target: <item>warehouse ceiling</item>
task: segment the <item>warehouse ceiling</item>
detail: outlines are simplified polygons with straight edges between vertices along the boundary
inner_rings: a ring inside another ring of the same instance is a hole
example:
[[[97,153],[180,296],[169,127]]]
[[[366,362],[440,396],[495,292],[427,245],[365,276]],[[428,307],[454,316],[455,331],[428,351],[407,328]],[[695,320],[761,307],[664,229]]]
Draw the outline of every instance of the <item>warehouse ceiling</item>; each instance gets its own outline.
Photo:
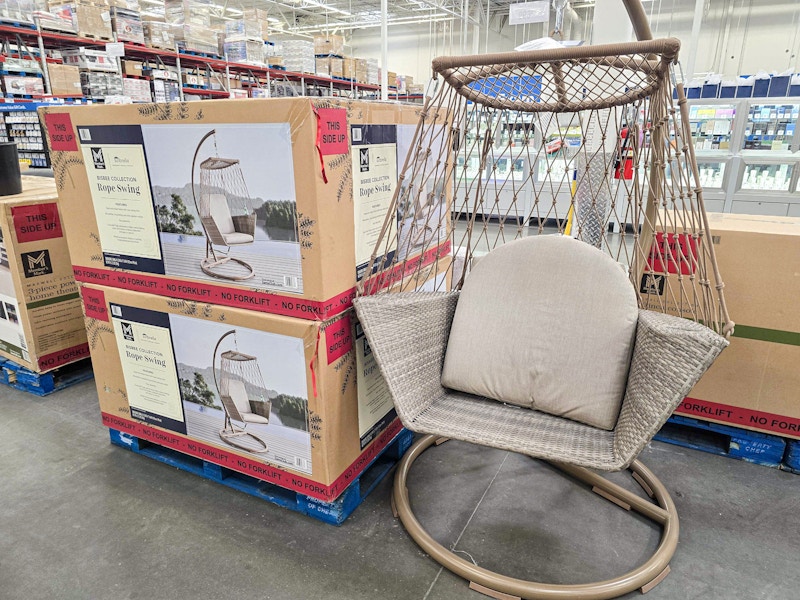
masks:
[[[244,8],[260,8],[268,11],[272,26],[287,33],[312,34],[321,32],[334,33],[347,33],[354,30],[379,27],[381,22],[381,0],[230,0],[223,2],[216,1],[220,16],[236,19]],[[451,21],[456,20],[485,27],[488,8],[490,20],[508,16],[508,6],[517,0],[390,0],[388,4],[388,24],[395,25]]]

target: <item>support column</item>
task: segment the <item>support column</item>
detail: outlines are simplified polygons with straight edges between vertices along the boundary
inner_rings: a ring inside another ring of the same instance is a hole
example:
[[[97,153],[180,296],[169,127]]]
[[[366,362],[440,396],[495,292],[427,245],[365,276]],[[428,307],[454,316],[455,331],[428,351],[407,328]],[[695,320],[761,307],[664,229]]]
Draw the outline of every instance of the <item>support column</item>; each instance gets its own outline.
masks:
[[[596,0],[593,17],[592,37],[591,41],[592,45],[626,42],[635,40],[632,24],[622,0]]]

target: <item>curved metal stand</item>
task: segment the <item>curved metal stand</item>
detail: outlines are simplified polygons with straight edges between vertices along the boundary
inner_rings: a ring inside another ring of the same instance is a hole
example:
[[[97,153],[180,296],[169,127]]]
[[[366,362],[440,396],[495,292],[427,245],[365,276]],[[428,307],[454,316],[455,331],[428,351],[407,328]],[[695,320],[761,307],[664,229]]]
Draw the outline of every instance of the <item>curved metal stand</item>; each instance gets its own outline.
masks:
[[[228,256],[221,258],[207,257],[201,261],[201,269],[205,274],[218,279],[223,279],[231,281],[243,281],[248,280],[254,277],[254,270],[252,266],[242,260]],[[225,275],[212,270],[216,267],[227,263],[232,262],[240,265],[246,269],[247,273],[240,276]]]
[[[634,478],[657,504],[648,501],[607,480],[601,476],[584,468],[556,463],[550,464],[573,477],[590,485],[596,493],[628,510],[634,510],[662,527],[661,541],[655,553],[644,564],[621,576],[596,583],[568,585],[558,585],[526,581],[502,575],[480,567],[462,558],[435,541],[423,528],[412,512],[407,486],[407,477],[414,462],[429,446],[443,442],[439,436],[427,435],[414,444],[398,465],[393,488],[393,507],[409,534],[421,548],[442,566],[470,582],[473,589],[497,598],[522,598],[530,600],[603,600],[617,597],[637,589],[646,592],[663,579],[669,571],[669,562],[677,547],[679,528],[676,508],[665,487],[638,459],[630,467]]]
[[[219,431],[219,436],[225,443],[238,449],[253,453],[262,453],[267,452],[268,448],[266,443],[262,439],[251,433],[243,430],[237,430],[231,425],[233,430],[224,429]],[[236,443],[232,438],[242,437],[243,436],[247,436],[251,438],[263,448],[259,449],[253,449],[241,444]]]

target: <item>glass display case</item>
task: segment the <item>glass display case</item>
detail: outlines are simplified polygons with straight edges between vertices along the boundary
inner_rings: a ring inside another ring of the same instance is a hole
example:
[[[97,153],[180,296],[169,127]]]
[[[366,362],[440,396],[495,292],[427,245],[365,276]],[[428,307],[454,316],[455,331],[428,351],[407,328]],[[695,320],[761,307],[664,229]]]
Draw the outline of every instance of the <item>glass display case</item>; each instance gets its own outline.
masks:
[[[748,191],[757,190],[773,192],[788,192],[792,191],[791,185],[794,165],[789,163],[746,163],[745,166],[740,189]]]
[[[736,104],[706,104],[690,105],[689,110],[689,118],[691,127],[693,143],[696,151],[720,150],[725,151],[730,150],[734,133],[734,121],[736,114]]]
[[[724,180],[726,170],[726,161],[698,161],[698,167],[700,179],[700,185],[706,190],[723,190]]]
[[[797,151],[797,144],[795,138],[797,120],[800,115],[800,102],[796,103],[787,102],[774,104],[754,103],[748,105],[743,141],[741,148],[747,150],[765,152],[788,152]]]

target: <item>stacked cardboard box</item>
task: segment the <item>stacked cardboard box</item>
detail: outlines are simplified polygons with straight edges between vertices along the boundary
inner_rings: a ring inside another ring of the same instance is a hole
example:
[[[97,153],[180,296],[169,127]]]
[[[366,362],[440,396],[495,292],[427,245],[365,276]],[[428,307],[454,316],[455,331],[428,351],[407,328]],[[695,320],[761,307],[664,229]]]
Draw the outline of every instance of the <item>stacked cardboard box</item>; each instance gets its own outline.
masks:
[[[259,65],[264,65],[264,42],[260,40],[243,40],[241,41],[226,41],[224,44],[224,54],[229,62],[247,63]]]
[[[679,414],[789,437],[800,438],[800,404],[797,400],[800,386],[800,312],[797,308],[800,289],[800,218],[755,216],[732,214],[709,214],[711,236],[723,281],[728,310],[736,325],[729,346],[690,392],[677,410]],[[680,315],[669,288],[677,279],[677,268],[668,268],[664,281],[654,286],[644,286],[656,307],[666,301],[666,309]]]
[[[111,22],[110,7],[104,2],[92,2],[88,0],[79,0],[69,3],[65,3],[60,0],[52,0],[49,5],[49,12],[57,14],[64,20],[71,19],[78,34],[85,37],[90,37],[109,41],[113,39],[113,35]]]
[[[51,93],[54,95],[79,95],[82,93],[81,86],[80,72],[78,67],[73,65],[59,64],[52,63],[48,65],[48,70]]]
[[[377,376],[362,338],[356,340],[351,302],[359,273],[362,277],[392,200],[398,170],[415,131],[417,112],[409,106],[300,98],[242,102],[214,101],[143,111],[134,106],[50,107],[41,110],[49,134],[68,123],[69,140],[50,138],[53,153],[62,154],[60,201],[76,274],[81,284],[101,409],[106,425],[325,501],[337,497],[401,429],[387,393],[367,378]],[[231,159],[231,183],[213,188],[213,210],[204,209],[209,190],[198,187],[199,171],[191,172],[195,156],[199,165],[210,158]],[[417,266],[446,265],[449,245],[445,242],[430,252],[408,255]],[[206,256],[206,236],[220,242],[219,235],[236,236],[226,255]],[[450,189],[430,205],[440,218],[449,213]],[[435,111],[429,118],[447,128],[447,114]]]
[[[46,0],[3,0],[0,4],[0,18],[15,22],[33,23],[33,12],[46,10]]]
[[[355,66],[355,76],[356,80],[360,83],[368,83],[368,73],[367,60],[360,58],[354,58]]]
[[[328,35],[324,36],[314,36],[314,51],[315,55],[330,55],[343,56],[344,52],[344,37],[339,35]]]
[[[57,6],[56,8],[49,8],[36,12],[36,16],[42,29],[62,32],[73,33],[77,33],[77,25],[73,19],[73,14],[72,10],[58,10]]]
[[[102,72],[86,70],[81,70],[80,75],[82,94],[85,96],[96,99],[103,99],[107,96],[123,95],[124,93],[122,77],[116,73]]]
[[[183,23],[185,24],[173,25],[172,30],[177,46],[184,50],[216,55],[219,53],[219,46],[217,32],[208,27],[191,23]]]
[[[112,6],[111,11],[112,25],[118,41],[126,41],[141,44],[145,43],[143,24],[138,10],[134,10]]]
[[[206,0],[165,0],[164,5],[166,21],[174,25],[196,25],[208,28],[211,26],[211,3]]]
[[[113,72],[117,72],[117,63],[115,59],[110,57],[108,53],[102,50],[97,50],[86,48],[78,48],[62,51],[62,58],[65,64],[75,66],[82,70]]]
[[[162,103],[173,102],[180,99],[180,87],[177,81],[165,79],[154,78],[151,81],[152,98],[155,103]]]
[[[123,78],[123,95],[130,98],[134,102],[151,102],[152,100],[151,85],[149,81],[141,79],[135,79],[125,77],[127,78]]]
[[[39,77],[34,77],[14,75],[2,75],[2,90],[5,95],[40,95],[44,94],[43,78]]]
[[[73,276],[63,227],[58,213],[56,188],[53,180],[36,177],[23,177],[23,191],[20,195],[0,197],[0,355],[37,372],[45,372],[90,356],[83,320],[78,288]]]
[[[176,45],[174,32],[171,25],[163,21],[152,20],[148,20],[143,21],[143,32],[146,44],[151,47],[169,50],[174,50]]]

